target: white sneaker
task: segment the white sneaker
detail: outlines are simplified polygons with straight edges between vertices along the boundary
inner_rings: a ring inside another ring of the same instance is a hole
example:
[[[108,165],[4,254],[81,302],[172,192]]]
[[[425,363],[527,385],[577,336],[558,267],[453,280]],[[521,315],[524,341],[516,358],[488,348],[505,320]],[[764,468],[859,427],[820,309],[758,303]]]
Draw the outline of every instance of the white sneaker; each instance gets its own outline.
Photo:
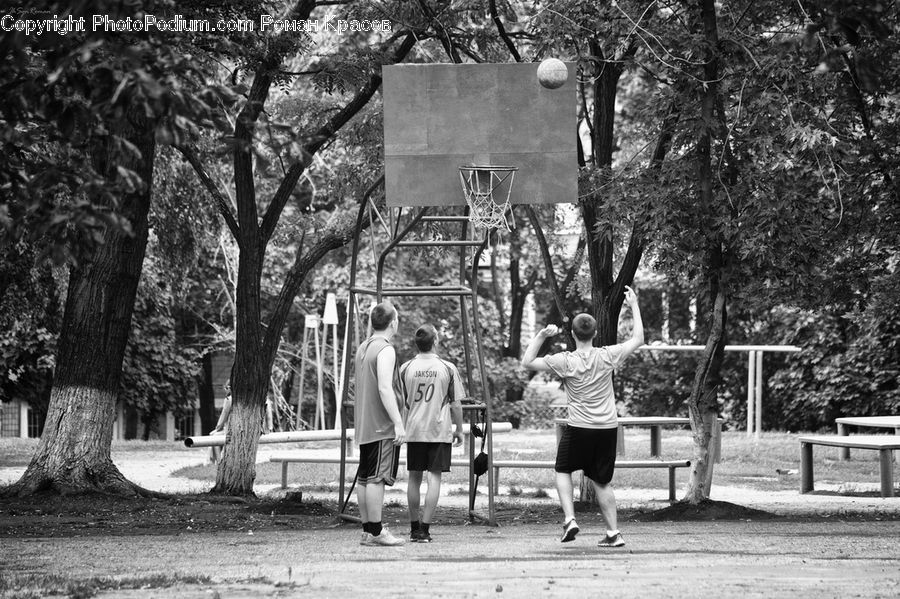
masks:
[[[404,544],[404,540],[396,537],[385,528],[383,528],[380,534],[371,536],[371,545],[390,546],[398,546]]]
[[[367,532],[363,532],[361,538],[361,539],[359,544],[363,546],[369,546],[374,545],[372,541],[373,537],[371,533]]]

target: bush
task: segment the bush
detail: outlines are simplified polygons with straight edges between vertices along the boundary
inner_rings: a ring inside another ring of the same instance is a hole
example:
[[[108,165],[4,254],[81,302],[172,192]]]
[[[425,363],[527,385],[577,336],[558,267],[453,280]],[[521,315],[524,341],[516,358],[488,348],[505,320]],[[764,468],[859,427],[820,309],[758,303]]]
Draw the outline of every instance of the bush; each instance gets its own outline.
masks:
[[[784,368],[774,373],[768,382],[768,395],[763,414],[765,428],[791,431],[831,429],[835,418],[843,416],[864,416],[900,413],[900,357],[897,352],[900,335],[900,314],[895,310],[882,310],[876,322],[863,323],[864,328],[842,316],[831,314],[817,314],[801,311],[785,311],[784,320],[790,322],[788,342],[803,346],[803,351],[787,360]]]

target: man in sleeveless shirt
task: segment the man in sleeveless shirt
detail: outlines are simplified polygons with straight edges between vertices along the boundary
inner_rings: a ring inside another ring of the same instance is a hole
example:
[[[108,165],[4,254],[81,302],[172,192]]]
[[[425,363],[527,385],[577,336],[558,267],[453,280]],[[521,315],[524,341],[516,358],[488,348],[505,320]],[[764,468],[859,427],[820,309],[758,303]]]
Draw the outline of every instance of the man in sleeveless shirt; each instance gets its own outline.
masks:
[[[355,439],[359,447],[359,469],[357,475],[357,495],[363,532],[360,544],[367,545],[395,546],[403,544],[403,540],[396,537],[383,527],[382,518],[385,485],[392,486],[396,479],[399,461],[400,446],[405,440],[406,434],[395,389],[397,382],[396,353],[391,341],[398,329],[398,313],[390,302],[381,302],[373,308],[370,315],[372,334],[358,347],[355,364],[355,391],[354,414]]]
[[[557,489],[564,516],[562,542],[571,542],[579,531],[574,515],[572,472],[580,470],[592,481],[607,529],[605,538],[598,543],[602,547],[621,547],[625,544],[617,525],[616,501],[611,484],[616,458],[617,416],[611,374],[625,358],[644,343],[643,328],[637,296],[631,288],[626,286],[625,298],[632,312],[633,326],[631,338],[622,344],[594,348],[593,340],[597,333],[596,320],[588,314],[579,314],[572,320],[572,332],[576,348],[574,352],[565,351],[540,358],[536,355],[546,340],[559,332],[558,327],[550,325],[541,330],[529,344],[522,358],[522,365],[527,369],[553,373],[561,378],[568,401],[567,424],[559,442],[555,467]]]
[[[450,471],[452,445],[462,443],[462,413],[461,400],[464,396],[463,386],[456,365],[438,357],[434,350],[438,331],[428,323],[416,330],[415,343],[419,353],[400,367],[400,385],[406,408],[404,421],[407,434],[408,506],[410,517],[410,541],[415,542],[431,542],[430,527],[439,499],[442,473]],[[420,514],[420,491],[423,478],[423,472],[427,472],[427,489],[423,510]],[[456,428],[451,431],[451,415]]]

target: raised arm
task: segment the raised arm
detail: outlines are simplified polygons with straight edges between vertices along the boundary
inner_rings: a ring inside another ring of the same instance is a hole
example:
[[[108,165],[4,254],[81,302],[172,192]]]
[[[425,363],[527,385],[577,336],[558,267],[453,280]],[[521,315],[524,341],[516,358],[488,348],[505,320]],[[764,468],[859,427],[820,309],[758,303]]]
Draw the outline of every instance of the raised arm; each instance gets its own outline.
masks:
[[[544,342],[549,338],[554,336],[559,333],[559,328],[555,325],[551,324],[541,329],[529,343],[522,357],[521,364],[526,369],[537,371],[548,372],[550,369],[544,358],[536,356]]]
[[[625,296],[626,301],[632,312],[633,324],[632,337],[623,344],[624,352],[625,355],[632,353],[644,344],[644,333],[642,319],[636,292],[630,287],[626,286]]]
[[[387,413],[394,425],[395,432],[394,443],[399,444],[405,442],[406,433],[394,390],[393,379],[396,362],[396,354],[394,348],[389,346],[379,352],[376,364],[379,396]]]

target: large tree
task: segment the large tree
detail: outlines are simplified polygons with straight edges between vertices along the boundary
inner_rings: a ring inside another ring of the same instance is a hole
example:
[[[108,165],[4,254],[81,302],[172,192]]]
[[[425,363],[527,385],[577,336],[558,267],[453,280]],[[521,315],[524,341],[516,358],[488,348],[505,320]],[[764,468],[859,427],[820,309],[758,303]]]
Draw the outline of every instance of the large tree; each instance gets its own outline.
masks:
[[[381,86],[381,65],[401,61],[426,32],[404,29],[378,37],[370,32],[347,37],[346,45],[339,44],[334,53],[320,58],[307,52],[309,41],[293,32],[261,34],[245,50],[231,80],[248,82],[246,98],[235,116],[229,136],[233,195],[227,193],[209,174],[202,154],[190,143],[178,146],[216,202],[222,217],[239,248],[236,296],[236,330],[232,393],[234,399],[225,447],[213,492],[239,495],[252,494],[255,475],[255,458],[268,381],[294,298],[311,269],[330,251],[347,243],[355,233],[355,220],[348,212],[312,234],[312,241],[301,240],[271,310],[264,310],[261,280],[268,247],[290,200],[296,200],[301,213],[311,208],[316,194],[296,190],[321,150],[334,142],[340,131],[365,108]],[[278,88],[296,80],[298,99],[311,109],[295,124],[274,123],[267,110],[279,93]],[[287,17],[297,21],[326,16],[335,9],[319,6],[311,0],[292,3]],[[379,173],[368,173],[350,203],[365,202],[381,183]],[[264,185],[261,176],[272,163],[279,176],[269,178],[270,186]],[[337,100],[324,107],[316,102],[324,94],[334,94]],[[401,3],[393,7],[415,20],[417,11],[407,12]],[[377,8],[361,3],[353,8],[375,12]],[[312,80],[315,92],[299,92]],[[359,18],[360,14],[348,15],[341,10],[337,16]]]
[[[146,492],[123,478],[110,459],[113,420],[125,348],[147,240],[152,174],[158,138],[169,139],[192,124],[186,117],[200,113],[210,98],[198,63],[163,35],[123,33],[110,34],[87,27],[85,31],[27,37],[23,31],[2,32],[3,72],[3,129],[6,146],[0,166],[0,176],[7,191],[2,208],[4,246],[22,238],[42,244],[46,254],[69,262],[68,289],[58,343],[53,386],[43,436],[25,474],[8,492],[23,494],[49,489],[64,493],[99,491],[129,494]],[[48,3],[19,6],[18,14],[79,15],[106,14],[113,18],[131,16],[140,6],[112,3]],[[168,5],[152,5],[164,11]]]
[[[825,108],[842,102],[841,75],[821,67],[822,48],[803,44],[809,17],[801,6],[776,3],[719,6],[711,1],[684,4],[677,12],[678,28],[654,30],[653,42],[666,50],[653,67],[671,81],[684,118],[673,142],[677,159],[662,167],[657,184],[666,190],[666,198],[645,190],[646,227],[653,232],[658,265],[668,274],[695,282],[699,297],[704,346],[688,401],[697,450],[685,499],[696,503],[708,497],[712,471],[709,450],[712,423],[718,414],[723,349],[728,337],[728,306],[749,305],[761,308],[808,297],[824,298],[818,273],[822,265],[840,259],[847,239],[855,236],[853,215],[864,213],[870,195],[856,165],[868,146],[855,141],[854,126]],[[882,174],[883,189],[891,194],[890,176]],[[873,30],[858,20],[859,33]],[[885,163],[871,154],[883,172]],[[859,176],[856,189],[848,182]]]

